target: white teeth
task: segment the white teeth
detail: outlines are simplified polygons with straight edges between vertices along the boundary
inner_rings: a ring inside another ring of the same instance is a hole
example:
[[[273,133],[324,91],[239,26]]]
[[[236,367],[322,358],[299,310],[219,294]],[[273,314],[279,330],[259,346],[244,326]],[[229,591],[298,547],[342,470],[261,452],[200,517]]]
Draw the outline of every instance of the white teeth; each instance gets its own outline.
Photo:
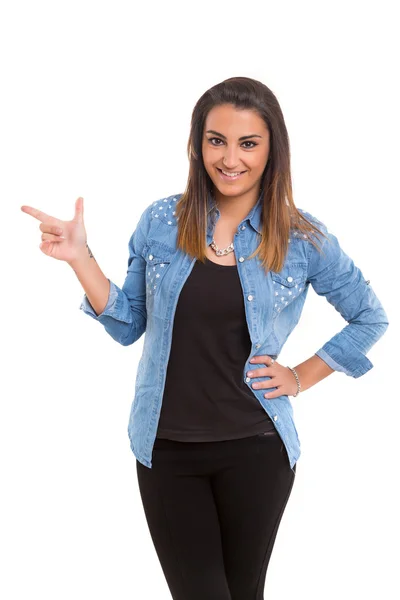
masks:
[[[240,174],[240,172],[234,173],[228,173],[224,171],[221,168],[222,173],[223,173],[228,176],[232,177],[236,176]]]

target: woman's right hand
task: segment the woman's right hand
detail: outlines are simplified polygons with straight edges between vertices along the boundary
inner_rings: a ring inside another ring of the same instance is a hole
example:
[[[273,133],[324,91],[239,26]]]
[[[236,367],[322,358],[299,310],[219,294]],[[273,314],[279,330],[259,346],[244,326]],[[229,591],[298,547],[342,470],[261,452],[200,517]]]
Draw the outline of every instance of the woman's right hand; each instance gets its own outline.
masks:
[[[42,232],[42,242],[39,247],[43,253],[58,260],[65,261],[70,264],[84,253],[87,245],[87,237],[83,219],[83,198],[79,197],[75,203],[75,213],[72,221],[62,221],[30,206],[21,206],[21,210],[26,213],[41,221],[39,228]]]

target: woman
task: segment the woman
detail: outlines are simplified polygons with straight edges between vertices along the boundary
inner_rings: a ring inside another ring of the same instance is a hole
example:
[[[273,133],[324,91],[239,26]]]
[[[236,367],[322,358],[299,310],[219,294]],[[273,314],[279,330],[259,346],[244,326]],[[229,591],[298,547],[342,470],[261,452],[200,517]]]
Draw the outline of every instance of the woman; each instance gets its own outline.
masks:
[[[321,221],[294,205],[291,182],[289,141],[284,119],[276,97],[263,83],[242,76],[224,81],[202,94],[193,111],[188,149],[190,168],[185,193],[168,196],[146,207],[130,239],[127,275],[122,289],[104,276],[89,249],[83,219],[83,198],[77,199],[74,219],[67,223],[24,205],[21,209],[41,221],[43,253],[70,264],[86,292],[80,309],[103,325],[106,331],[121,345],[131,345],[146,332],[128,428],[131,447],[136,459],[138,482],[150,533],[173,598],[180,600],[245,600],[262,599],[266,573],[280,522],[292,489],[300,447],[289,396],[295,397],[337,370],[358,378],[373,366],[365,354],[388,328],[387,315],[368,281]],[[299,320],[310,284],[338,310],[348,324],[309,359],[293,368],[276,362],[284,343]]]

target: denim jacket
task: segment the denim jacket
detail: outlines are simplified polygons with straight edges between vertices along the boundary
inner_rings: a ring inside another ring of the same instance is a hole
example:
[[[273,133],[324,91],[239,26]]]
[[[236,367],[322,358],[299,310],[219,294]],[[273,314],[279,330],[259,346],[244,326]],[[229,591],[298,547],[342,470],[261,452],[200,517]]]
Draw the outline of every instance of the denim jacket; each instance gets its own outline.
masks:
[[[291,469],[300,456],[300,443],[293,417],[293,408],[287,394],[271,399],[264,398],[265,389],[252,389],[252,382],[265,381],[265,377],[248,378],[246,372],[255,367],[248,361],[255,355],[267,355],[276,359],[290,334],[298,322],[311,284],[316,293],[326,298],[348,323],[315,353],[333,369],[356,378],[364,374],[374,366],[365,355],[387,329],[388,318],[377,296],[361,271],[341,248],[337,239],[324,224],[303,209],[299,209],[306,218],[316,224],[329,238],[322,238],[322,255],[305,235],[291,229],[289,249],[282,270],[266,274],[258,256],[248,259],[261,240],[261,194],[256,204],[238,226],[234,238],[234,251],[245,304],[245,314],[251,341],[251,351],[243,367],[243,378],[273,422],[285,446]],[[121,289],[111,279],[108,302],[103,312],[97,316],[85,294],[79,309],[102,324],[109,335],[124,347],[133,344],[145,333],[142,355],[138,364],[134,397],[131,407],[128,428],[131,450],[142,465],[152,468],[152,451],[157,432],[172,338],[174,315],[180,292],[197,260],[176,247],[177,221],[174,208],[181,195],[177,193],[146,206],[128,243],[129,253],[126,278]],[[221,215],[210,193],[208,197],[207,245],[211,243],[216,222]],[[258,362],[257,369],[267,366]]]

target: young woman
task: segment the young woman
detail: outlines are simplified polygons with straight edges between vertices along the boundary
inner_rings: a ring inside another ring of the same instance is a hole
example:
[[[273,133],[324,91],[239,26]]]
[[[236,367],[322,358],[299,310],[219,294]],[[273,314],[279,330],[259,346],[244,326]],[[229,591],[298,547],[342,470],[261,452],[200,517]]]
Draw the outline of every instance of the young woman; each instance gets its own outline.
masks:
[[[135,456],[139,487],[151,536],[173,598],[177,600],[262,600],[267,568],[281,519],[293,486],[300,447],[289,396],[295,397],[335,371],[359,378],[373,366],[365,354],[387,329],[388,318],[372,287],[323,222],[295,205],[292,196],[289,141],[284,119],[276,97],[263,83],[243,77],[226,80],[204,93],[194,108],[188,145],[189,174],[185,192],[166,197],[146,207],[130,239],[126,280],[121,289],[103,274],[89,249],[83,219],[83,198],[76,200],[74,220],[65,222],[25,205],[21,209],[41,221],[42,252],[71,265],[86,292],[80,307],[122,345],[131,345],[146,332],[128,428],[131,447]],[[339,311],[348,324],[310,358],[293,368],[276,361],[284,343],[299,320],[310,285]]]

